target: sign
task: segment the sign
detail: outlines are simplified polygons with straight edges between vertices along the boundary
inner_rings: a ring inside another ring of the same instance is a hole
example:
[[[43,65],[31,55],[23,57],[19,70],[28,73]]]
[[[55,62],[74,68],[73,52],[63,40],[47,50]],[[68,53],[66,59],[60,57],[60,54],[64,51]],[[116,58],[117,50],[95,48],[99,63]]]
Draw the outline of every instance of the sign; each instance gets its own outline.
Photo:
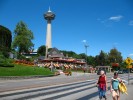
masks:
[[[124,61],[129,65],[127,65],[128,71],[128,84],[129,86],[129,81],[130,77],[129,79],[130,75],[130,68],[131,64],[133,61],[131,58],[127,57],[128,58]]]
[[[131,58],[127,57],[127,59],[125,60],[128,65],[130,65],[133,61]]]
[[[132,65],[127,65],[126,68],[132,68]]]

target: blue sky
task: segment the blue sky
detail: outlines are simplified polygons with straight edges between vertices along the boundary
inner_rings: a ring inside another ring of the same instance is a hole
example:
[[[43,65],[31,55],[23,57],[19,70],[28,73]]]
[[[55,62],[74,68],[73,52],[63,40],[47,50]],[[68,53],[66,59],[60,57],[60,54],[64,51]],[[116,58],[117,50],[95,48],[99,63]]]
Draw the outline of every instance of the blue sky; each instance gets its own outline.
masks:
[[[107,53],[114,47],[115,47],[121,52],[123,57],[125,58],[128,56],[132,58],[133,58],[133,45],[132,47],[133,41],[133,0],[0,0],[0,24],[10,29],[13,33],[17,23],[22,20],[23,21],[27,24],[28,28],[33,32],[35,38],[33,41],[34,45],[35,44],[34,48],[37,49],[40,45],[45,45],[46,39],[46,27],[47,25],[46,20],[44,20],[43,14],[47,12],[50,5],[51,11],[55,13],[56,15],[55,20],[52,21],[52,47],[56,47],[61,50],[73,51],[79,54],[80,53],[84,53],[85,51],[84,43],[86,40],[86,44],[89,45],[87,54],[93,56],[98,55],[101,50],[102,50]]]

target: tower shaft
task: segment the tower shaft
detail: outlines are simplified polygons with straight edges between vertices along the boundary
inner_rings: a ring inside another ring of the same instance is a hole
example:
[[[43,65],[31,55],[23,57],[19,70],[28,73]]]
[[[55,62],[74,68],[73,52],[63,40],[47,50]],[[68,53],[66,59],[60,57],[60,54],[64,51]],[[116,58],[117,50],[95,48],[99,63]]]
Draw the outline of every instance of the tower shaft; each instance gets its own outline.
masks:
[[[47,23],[47,31],[46,40],[46,44],[47,48],[52,48],[52,45],[51,42],[52,44],[51,37],[52,39],[51,34],[51,20],[48,20]]]
[[[48,48],[52,48],[52,44],[50,43],[52,43],[52,39],[50,38],[52,38],[51,33],[52,35],[51,28],[51,21],[54,20],[55,16],[55,15],[50,9],[50,7],[48,11],[48,12],[44,14],[44,19],[47,20],[47,25],[46,38],[46,52],[45,56],[47,59],[48,49]]]

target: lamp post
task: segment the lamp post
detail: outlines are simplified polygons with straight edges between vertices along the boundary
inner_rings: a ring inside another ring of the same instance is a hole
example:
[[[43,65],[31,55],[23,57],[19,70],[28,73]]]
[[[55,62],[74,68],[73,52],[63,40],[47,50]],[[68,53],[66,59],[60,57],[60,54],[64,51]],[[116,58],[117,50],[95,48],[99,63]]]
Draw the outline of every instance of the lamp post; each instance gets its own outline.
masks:
[[[87,49],[89,46],[88,44],[87,46],[86,40],[81,41],[84,43],[85,51],[85,56],[86,54],[85,60],[86,64],[85,65],[86,68],[88,69],[87,66]],[[88,71],[88,70],[87,70],[87,71]]]
[[[90,47],[86,44],[84,45],[85,47],[85,52],[86,58],[85,59],[86,63],[85,66],[87,70],[88,73],[87,61],[87,48]]]
[[[89,46],[85,44],[84,47],[85,45],[85,49],[86,59],[86,66],[87,64],[87,49]]]

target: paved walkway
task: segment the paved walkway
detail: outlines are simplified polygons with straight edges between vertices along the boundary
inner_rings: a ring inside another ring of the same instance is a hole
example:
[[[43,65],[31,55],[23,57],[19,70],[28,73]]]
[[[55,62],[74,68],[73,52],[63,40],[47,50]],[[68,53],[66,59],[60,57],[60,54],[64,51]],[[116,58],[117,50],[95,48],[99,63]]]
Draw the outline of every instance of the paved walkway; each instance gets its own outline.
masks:
[[[133,100],[133,82],[132,80],[131,84],[127,85],[128,91],[128,95],[124,94],[121,94],[121,99],[119,100]]]

